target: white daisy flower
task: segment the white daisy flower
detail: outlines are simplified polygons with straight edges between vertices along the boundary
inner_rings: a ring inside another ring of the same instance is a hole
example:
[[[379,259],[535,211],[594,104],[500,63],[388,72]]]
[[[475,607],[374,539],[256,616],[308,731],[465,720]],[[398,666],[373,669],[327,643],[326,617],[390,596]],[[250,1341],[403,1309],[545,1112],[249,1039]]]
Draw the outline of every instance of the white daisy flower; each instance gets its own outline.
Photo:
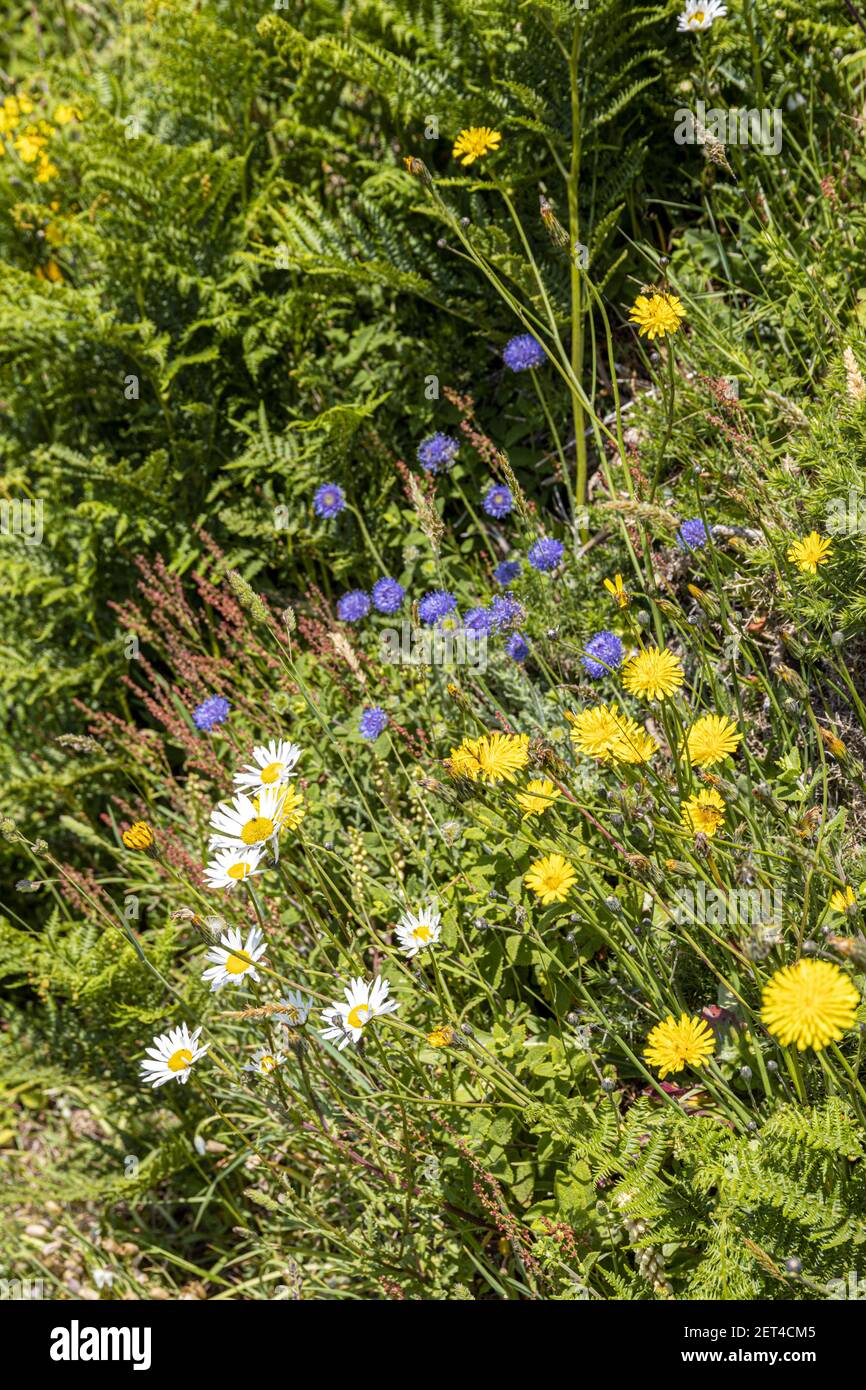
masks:
[[[253,800],[244,793],[236,793],[231,803],[221,802],[215,807],[210,819],[210,826],[216,833],[211,836],[210,848],[228,848],[242,851],[273,842],[276,849],[276,838],[279,831],[284,790],[279,784],[264,789]]]
[[[146,1059],[140,1063],[141,1080],[156,1088],[172,1080],[176,1080],[183,1084],[187,1082],[192,1065],[207,1052],[209,1043],[199,1047],[200,1026],[190,1033],[185,1023],[167,1033],[155,1036],[151,1048],[146,1049]]]
[[[403,914],[396,927],[396,934],[402,949],[409,958],[413,957],[420,951],[439,941],[441,933],[441,916],[431,903],[420,909],[417,914],[408,911]]]
[[[329,1025],[322,1033],[323,1038],[337,1041],[338,1050],[343,1050],[350,1041],[356,1044],[360,1041],[365,1026],[374,1017],[394,1012],[399,1006],[397,1001],[388,998],[390,985],[378,975],[373,982],[367,983],[360,977],[353,979],[350,986],[344,989],[345,1002],[336,1002],[333,1006],[322,1011],[322,1016]]]
[[[283,1009],[274,1015],[275,1020],[285,1024],[292,1029],[303,1026],[306,1022],[312,1006],[312,1000],[297,990],[293,990],[280,998],[279,1002]]]
[[[280,739],[254,748],[252,754],[253,762],[234,775],[233,782],[240,788],[257,792],[270,786],[282,784],[288,780],[301,754],[301,748],[296,744]]]
[[[263,851],[258,845],[242,851],[230,848],[224,848],[217,851],[212,861],[207,864],[204,870],[204,878],[208,887],[214,889],[224,888],[231,889],[239,882],[262,872],[260,865]]]
[[[268,1075],[280,1065],[285,1062],[285,1055],[279,1052],[273,1052],[266,1048],[259,1048],[251,1061],[243,1067],[244,1071],[262,1075]]]
[[[259,978],[254,966],[263,956],[267,948],[261,930],[254,926],[249,932],[245,944],[242,944],[242,936],[239,929],[231,927],[223,937],[221,943],[207,951],[207,959],[213,961],[214,965],[204,971],[202,978],[211,981],[211,989],[214,993],[228,983],[237,984],[248,975],[253,981]]]
[[[684,11],[678,18],[678,32],[691,32],[709,29],[715,20],[726,15],[726,6],[718,0],[686,0],[686,6]]]

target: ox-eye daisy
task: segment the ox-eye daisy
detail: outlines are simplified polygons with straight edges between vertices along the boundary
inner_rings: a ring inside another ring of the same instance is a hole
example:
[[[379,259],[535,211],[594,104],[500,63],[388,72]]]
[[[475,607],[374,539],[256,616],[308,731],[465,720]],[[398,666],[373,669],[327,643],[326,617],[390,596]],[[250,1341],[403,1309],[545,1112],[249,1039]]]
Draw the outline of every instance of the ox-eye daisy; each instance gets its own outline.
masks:
[[[262,849],[257,846],[242,850],[227,848],[218,850],[204,869],[204,876],[207,887],[215,889],[222,888],[231,889],[239,882],[262,872],[261,863]]]
[[[261,930],[256,926],[249,930],[245,944],[239,929],[231,928],[225,933],[220,944],[208,951],[207,956],[214,964],[203,972],[202,979],[211,981],[211,988],[214,993],[227,984],[239,984],[248,974],[253,981],[259,978],[254,966],[265,955],[266,947]]]
[[[254,747],[252,755],[253,761],[234,775],[233,780],[236,786],[246,791],[258,792],[265,788],[284,783],[291,776],[302,751],[298,745],[281,740],[271,740],[268,744]]]
[[[427,905],[415,913],[408,911],[403,914],[396,927],[396,934],[402,949],[409,958],[413,957],[420,951],[439,941],[441,933],[441,916],[432,905]]]
[[[278,1000],[282,1010],[274,1015],[277,1022],[283,1023],[292,1028],[302,1027],[306,1022],[312,1006],[312,1001],[298,990],[292,990]]]
[[[353,979],[350,986],[344,988],[345,1002],[335,1002],[333,1006],[322,1011],[322,1016],[329,1025],[322,1033],[322,1038],[337,1041],[338,1050],[343,1050],[350,1041],[356,1044],[360,1041],[364,1028],[372,1018],[395,1011],[399,1006],[397,1001],[388,998],[390,985],[378,975],[373,982],[366,982],[360,977]]]
[[[279,1052],[274,1052],[266,1048],[259,1048],[254,1055],[252,1060],[243,1067],[244,1071],[262,1075],[268,1075],[280,1065],[285,1062],[285,1055]]]
[[[726,6],[719,0],[686,0],[685,10],[678,16],[678,32],[694,32],[709,29],[715,20],[726,15]]]
[[[176,1080],[183,1084],[187,1082],[191,1066],[206,1053],[209,1043],[199,1047],[200,1026],[191,1033],[185,1023],[167,1033],[155,1036],[152,1047],[146,1049],[146,1059],[140,1063],[141,1080],[156,1088],[172,1080]]]
[[[284,821],[287,789],[277,784],[265,788],[253,799],[240,791],[234,796],[231,803],[221,802],[215,807],[210,819],[210,826],[216,833],[211,836],[209,848],[247,849],[272,842],[275,856],[278,848],[277,837]]]

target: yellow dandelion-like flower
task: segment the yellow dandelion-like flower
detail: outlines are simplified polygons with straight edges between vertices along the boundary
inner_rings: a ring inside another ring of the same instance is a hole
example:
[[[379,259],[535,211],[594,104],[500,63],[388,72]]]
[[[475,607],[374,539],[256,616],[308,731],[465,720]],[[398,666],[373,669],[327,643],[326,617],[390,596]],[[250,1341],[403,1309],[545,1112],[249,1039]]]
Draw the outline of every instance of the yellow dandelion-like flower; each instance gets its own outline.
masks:
[[[658,750],[658,742],[630,716],[619,715],[617,721],[619,732],[619,738],[611,753],[614,762],[632,765],[647,763]]]
[[[794,542],[787,551],[787,557],[790,561],[795,562],[802,571],[817,575],[818,566],[827,563],[832,552],[830,539],[822,538],[815,530],[808,535]]]
[[[426,1035],[426,1040],[429,1045],[435,1048],[448,1046],[453,1042],[454,1036],[454,1032],[450,1027],[443,1025],[435,1029]]]
[[[816,1052],[822,1050],[832,1041],[839,1041],[847,1030],[854,1026],[860,996],[847,975],[835,963],[802,958],[794,964],[784,967],[773,975],[763,991],[761,1017],[769,1032],[784,1046],[794,1044],[800,1052],[812,1047]]]
[[[302,795],[290,785],[285,788],[275,816],[275,824],[280,832],[297,829],[307,812],[307,808]],[[255,797],[254,802],[255,809],[259,811],[259,798]]]
[[[726,716],[712,714],[700,717],[688,732],[687,739],[688,756],[692,764],[700,766],[712,766],[735,752],[743,738],[733,721]]]
[[[856,897],[853,889],[850,885],[846,885],[844,889],[834,891],[829,900],[829,907],[834,911],[840,913],[845,913],[849,907],[855,905],[856,901]]]
[[[562,793],[550,779],[533,779],[527,785],[525,791],[517,793],[516,799],[524,813],[524,819],[529,817],[543,814]]]
[[[682,804],[681,813],[683,823],[693,831],[702,833],[711,839],[724,822],[726,803],[718,791],[712,788],[702,790]]]
[[[138,851],[147,851],[154,845],[154,834],[149,824],[144,821],[137,821],[122,833],[121,839],[127,849]]]
[[[464,739],[458,748],[452,749],[449,757],[446,761],[446,765],[454,777],[462,777],[476,782],[480,772],[480,767],[477,755],[477,749],[481,739]]]
[[[477,159],[498,148],[501,142],[501,133],[488,127],[471,127],[461,131],[456,140],[453,149],[453,155],[459,159],[463,166],[469,166]]]
[[[533,862],[523,881],[539,898],[543,905],[564,901],[576,880],[576,875],[572,864],[557,852]]]
[[[493,732],[478,739],[475,754],[482,780],[492,783],[496,783],[504,780],[511,782],[515,780],[514,774],[528,763],[529,735],[514,735],[497,732]]]
[[[667,649],[648,648],[629,659],[623,670],[623,685],[627,690],[642,700],[663,699],[674,693],[684,683],[684,673],[679,659]]]
[[[80,111],[74,105],[62,103],[55,108],[53,118],[56,125],[60,127],[75,121],[80,120]]]
[[[630,320],[638,326],[639,335],[650,340],[674,333],[679,329],[686,314],[679,297],[665,293],[654,292],[651,296],[639,295],[631,309]]]
[[[604,586],[613,597],[620,608],[626,608],[630,600],[624,586],[622,575],[618,572],[612,581],[608,578],[604,578]]]
[[[658,1069],[660,1078],[683,1070],[684,1066],[702,1067],[708,1065],[714,1051],[715,1041],[712,1031],[703,1019],[683,1013],[678,1020],[669,1015],[652,1029],[647,1038],[647,1044],[643,1055],[647,1062]]]
[[[572,725],[570,736],[575,748],[583,754],[604,762],[610,761],[622,737],[618,707],[614,704],[610,706],[600,705],[582,711],[578,714],[566,713],[566,717]]]
[[[46,143],[46,139],[35,126],[28,126],[24,132],[16,138],[12,145],[24,164],[30,164],[36,161],[40,156]]]

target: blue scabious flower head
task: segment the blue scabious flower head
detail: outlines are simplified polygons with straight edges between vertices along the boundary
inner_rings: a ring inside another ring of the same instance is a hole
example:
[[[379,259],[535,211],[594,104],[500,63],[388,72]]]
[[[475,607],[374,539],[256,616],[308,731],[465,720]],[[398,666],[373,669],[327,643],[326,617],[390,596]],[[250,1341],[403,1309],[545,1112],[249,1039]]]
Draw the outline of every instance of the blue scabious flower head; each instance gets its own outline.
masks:
[[[703,548],[707,544],[709,537],[706,527],[700,518],[695,518],[686,521],[682,524],[677,533],[677,544],[681,550],[690,551]]]
[[[344,622],[354,623],[366,617],[370,610],[371,602],[369,595],[361,590],[354,590],[348,592],[341,597],[337,604],[337,614],[339,619]]]
[[[506,516],[512,511],[514,503],[511,491],[507,486],[494,484],[489,488],[482,501],[483,509],[488,515],[496,519],[500,519]]]
[[[422,441],[417,450],[417,458],[427,472],[437,473],[441,470],[447,470],[453,463],[459,451],[460,444],[458,440],[442,432],[436,432]]]
[[[525,618],[525,612],[519,601],[511,594],[493,596],[491,605],[492,626],[496,632],[506,631],[517,627]]]
[[[489,634],[493,630],[494,624],[492,611],[484,606],[480,606],[469,609],[465,614],[463,625],[465,629],[481,633]]]
[[[456,597],[450,592],[443,590],[432,590],[423,596],[418,605],[419,616],[422,622],[428,625],[434,625],[456,609],[457,605]]]
[[[314,496],[313,505],[315,513],[319,516],[328,520],[333,519],[346,507],[345,493],[337,484],[329,483],[319,487]]]
[[[516,663],[524,663],[529,654],[529,645],[524,636],[520,632],[515,632],[509,638],[506,644],[506,652]]]
[[[192,716],[193,722],[200,731],[209,731],[221,724],[227,719],[230,709],[230,702],[223,696],[211,696],[206,699],[194,709]]]
[[[582,658],[583,667],[591,678],[596,679],[610,673],[610,670],[618,668],[623,660],[623,645],[620,639],[610,631],[602,630],[593,636],[586,644]]]
[[[527,558],[530,565],[539,572],[551,572],[561,563],[564,552],[564,547],[562,543],[543,536],[530,547]]]
[[[388,716],[382,708],[377,706],[364,708],[359,724],[359,732],[366,740],[373,741],[383,732],[388,723]]]
[[[504,586],[511,584],[516,579],[520,572],[521,568],[521,564],[519,560],[503,561],[493,570],[493,576],[496,582]]]
[[[512,337],[506,345],[502,355],[506,366],[513,372],[519,372],[542,365],[546,359],[546,354],[542,346],[532,334],[527,333]]]
[[[383,577],[374,584],[372,591],[372,602],[378,612],[386,614],[392,614],[398,611],[402,604],[406,593],[403,588],[397,581],[390,577]]]

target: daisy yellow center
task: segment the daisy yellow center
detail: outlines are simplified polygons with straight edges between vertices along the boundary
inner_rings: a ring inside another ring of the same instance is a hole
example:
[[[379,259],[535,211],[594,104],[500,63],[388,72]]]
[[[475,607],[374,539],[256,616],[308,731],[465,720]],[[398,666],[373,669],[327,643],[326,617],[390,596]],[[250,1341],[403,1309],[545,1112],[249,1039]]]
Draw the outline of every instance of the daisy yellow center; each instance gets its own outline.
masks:
[[[270,1072],[274,1070],[277,1064],[275,1058],[271,1055],[263,1055],[260,1061],[260,1065],[262,1072]]]
[[[431,940],[431,930],[429,926],[425,924],[421,924],[415,928],[413,935],[417,939],[425,942]]]
[[[696,11],[690,18],[690,23],[695,26],[703,24],[705,17],[704,11]]]
[[[249,867],[247,863],[241,862],[230,866],[226,871],[228,877],[235,880],[241,880],[246,877]]]
[[[236,955],[232,954],[228,956],[223,968],[228,974],[237,975],[243,974],[249,967],[249,962]]]
[[[263,784],[269,785],[274,783],[278,780],[283,768],[283,763],[280,761],[273,761],[262,768],[260,775],[260,779]]]
[[[186,1048],[182,1048],[175,1051],[167,1061],[168,1068],[173,1072],[178,1072],[187,1068],[192,1063],[192,1052]]]
[[[349,1012],[347,1016],[347,1022],[351,1027],[361,1029],[367,1021],[367,1015],[369,1015],[369,1006],[360,1004],[353,1007]]]
[[[241,832],[241,838],[244,844],[251,845],[265,841],[274,834],[274,824],[271,819],[261,816],[256,816],[247,821]]]

